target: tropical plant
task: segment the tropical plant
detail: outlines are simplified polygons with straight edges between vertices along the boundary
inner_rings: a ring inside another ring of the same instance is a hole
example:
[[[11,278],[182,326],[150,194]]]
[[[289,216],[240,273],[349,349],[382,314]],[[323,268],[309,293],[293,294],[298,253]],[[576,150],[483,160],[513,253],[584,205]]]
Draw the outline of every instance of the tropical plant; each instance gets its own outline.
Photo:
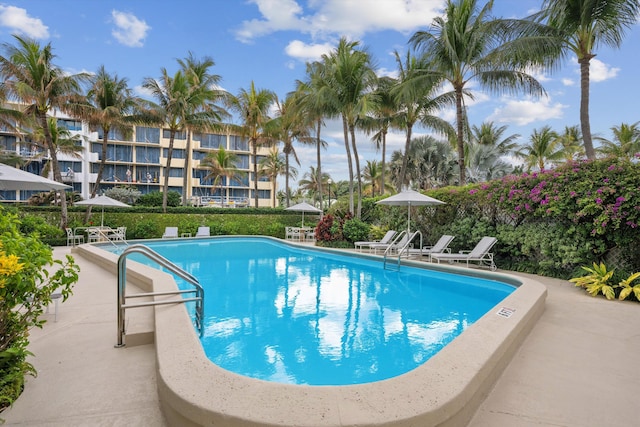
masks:
[[[237,168],[238,156],[233,152],[227,151],[222,145],[218,150],[214,150],[208,153],[200,162],[200,166],[210,170],[210,172],[205,176],[205,180],[213,179],[213,187],[220,185],[223,177],[227,179],[226,195],[225,200],[229,203],[229,181],[233,179],[238,178],[244,174]]]
[[[11,213],[0,207],[0,302],[0,379],[0,411],[13,402],[22,391],[25,375],[36,375],[35,369],[27,360],[27,356],[32,354],[27,350],[29,342],[29,330],[34,327],[42,327],[45,321],[41,319],[45,307],[52,301],[51,297],[54,292],[59,292],[65,301],[71,294],[73,285],[77,282],[79,269],[70,254],[63,260],[53,260],[52,249],[40,240],[40,235],[36,233],[24,235],[19,230],[20,222],[15,214]]]
[[[482,88],[499,94],[521,91],[531,95],[540,95],[545,92],[538,81],[524,71],[526,67],[538,63],[543,63],[545,59],[540,53],[541,49],[535,49],[538,44],[535,38],[523,37],[523,33],[519,26],[530,26],[526,21],[494,19],[490,15],[494,1],[492,0],[479,9],[477,0],[448,0],[444,12],[444,16],[435,18],[431,31],[418,31],[409,39],[413,46],[421,50],[431,67],[426,73],[451,83],[455,97],[458,162],[460,170],[460,185],[466,184],[464,131],[465,115],[463,100],[465,88],[474,81]]]
[[[598,151],[605,156],[611,156],[624,159],[631,160],[640,154],[640,121],[630,125],[625,123],[615,126],[611,128],[614,136],[613,140],[609,140],[601,137],[594,137],[602,143]]]
[[[636,0],[544,0],[540,12],[532,16],[533,20],[547,24],[552,31],[544,33],[546,40],[545,56],[550,59],[563,59],[571,54],[576,56],[580,67],[581,96],[580,101],[580,119],[585,151],[588,159],[595,159],[595,154],[590,125],[589,108],[590,62],[597,55],[593,52],[600,45],[616,48],[620,47],[626,30],[632,28],[637,22],[637,18],[640,11],[640,2]]]
[[[557,133],[548,126],[544,126],[539,129],[534,129],[530,137],[529,143],[523,146],[515,153],[517,157],[523,158],[530,171],[532,167],[536,167],[540,170],[544,170],[548,161],[555,162],[562,159],[564,154],[560,145],[560,141]]]
[[[565,126],[564,132],[558,135],[559,144],[560,144],[564,159],[567,162],[573,162],[579,160],[580,158],[584,158],[584,148],[582,142],[582,136],[578,126]]]
[[[271,197],[272,195],[272,206],[276,208],[276,188],[278,176],[283,175],[287,176],[291,173],[297,174],[296,168],[288,169],[286,164],[276,146],[270,152],[268,156],[264,157],[260,162],[260,168],[259,175],[269,177],[272,184]]]
[[[85,74],[68,74],[53,63],[55,57],[50,43],[42,47],[37,41],[14,35],[16,46],[6,43],[2,45],[5,55],[0,55],[0,78],[3,82],[2,86],[8,100],[14,100],[27,106],[23,112],[26,117],[32,117],[43,131],[44,135],[43,141],[48,150],[54,179],[62,183],[62,176],[59,166],[56,149],[52,140],[47,121],[48,113],[55,108],[65,111],[70,101],[77,99],[80,95],[82,82],[89,77]],[[61,203],[61,228],[65,228],[68,221],[66,197],[60,197]]]
[[[581,268],[588,273],[587,275],[570,279],[575,285],[586,289],[591,296],[595,296],[601,293],[608,299],[615,299],[615,291],[613,286],[609,283],[614,273],[613,270],[608,271],[604,263],[598,264],[594,262],[592,268],[584,266]]]
[[[631,275],[627,278],[620,281],[618,287],[622,288],[618,297],[620,301],[628,298],[632,294],[635,296],[636,300],[640,301],[640,279],[640,272],[636,272]],[[637,280],[639,282],[634,285],[632,283]]]
[[[256,89],[255,84],[252,80],[249,89],[241,89],[239,93],[235,96],[230,97],[228,101],[231,109],[237,112],[242,122],[238,129],[241,135],[248,138],[250,147],[252,151],[253,162],[254,206],[258,208],[258,164],[259,164],[257,151],[259,146],[263,146],[274,142],[273,138],[269,136],[265,128],[266,123],[272,118],[269,115],[269,110],[277,98],[275,93],[269,90],[263,89]]]
[[[507,126],[498,126],[491,122],[484,122],[478,127],[474,125],[471,128],[471,140],[473,144],[488,146],[494,147],[500,155],[509,155],[513,150],[517,148],[517,139],[521,136],[518,134],[514,134],[504,137],[503,136],[507,129]]]

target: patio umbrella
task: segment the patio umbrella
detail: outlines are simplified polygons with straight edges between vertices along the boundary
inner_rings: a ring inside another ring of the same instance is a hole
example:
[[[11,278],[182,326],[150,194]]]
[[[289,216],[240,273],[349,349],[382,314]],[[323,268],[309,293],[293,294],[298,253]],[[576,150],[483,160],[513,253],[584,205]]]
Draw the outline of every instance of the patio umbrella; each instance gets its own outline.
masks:
[[[94,198],[83,200],[75,203],[75,205],[92,206],[102,206],[102,213],[101,226],[105,225],[104,224],[104,207],[130,207],[130,205],[124,203],[104,195],[102,195]]]
[[[0,164],[0,190],[14,191],[21,190],[63,190],[72,188],[71,186],[60,183],[22,170],[5,164]]]
[[[304,227],[304,214],[305,212],[316,213],[322,213],[322,210],[319,209],[305,202],[304,202],[285,208],[285,210],[302,212],[302,227]]]
[[[410,227],[411,207],[414,206],[440,205],[446,203],[436,199],[422,194],[413,190],[408,189],[375,203],[380,204],[387,205],[408,206],[407,233],[410,233]]]

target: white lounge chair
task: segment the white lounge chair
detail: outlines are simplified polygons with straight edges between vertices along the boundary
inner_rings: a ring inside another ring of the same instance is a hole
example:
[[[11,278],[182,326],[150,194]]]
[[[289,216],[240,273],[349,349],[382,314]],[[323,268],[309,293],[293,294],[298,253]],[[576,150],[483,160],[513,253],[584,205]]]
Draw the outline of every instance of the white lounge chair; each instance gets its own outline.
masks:
[[[384,244],[382,242],[371,244],[370,247],[377,255],[378,251],[386,253],[387,249],[391,247],[397,251],[405,247],[410,241],[414,236],[414,234],[410,234],[406,231],[403,231],[396,235],[395,235],[391,242]]]
[[[449,262],[458,261],[465,261],[468,268],[470,262],[476,262],[480,265],[488,265],[492,271],[496,269],[493,257],[493,253],[490,252],[491,248],[497,243],[497,238],[485,236],[481,239],[471,251],[462,251],[459,253],[435,253],[431,255],[432,258],[437,260],[439,264],[442,259]]]
[[[196,234],[195,237],[210,237],[210,227],[206,226],[200,226],[198,229]]]
[[[165,238],[178,238],[178,227],[165,227],[165,230],[163,235],[162,236],[163,240]]]
[[[447,246],[454,240],[455,236],[449,235],[442,235],[438,241],[432,246],[425,246],[419,249],[408,249],[408,256],[428,256],[430,262],[432,258],[432,255],[437,254],[444,253],[451,250]]]
[[[395,230],[390,230],[386,232],[386,233],[380,241],[359,241],[354,243],[355,248],[357,251],[361,251],[365,249],[372,249],[370,246],[378,244],[389,244],[397,233]]]

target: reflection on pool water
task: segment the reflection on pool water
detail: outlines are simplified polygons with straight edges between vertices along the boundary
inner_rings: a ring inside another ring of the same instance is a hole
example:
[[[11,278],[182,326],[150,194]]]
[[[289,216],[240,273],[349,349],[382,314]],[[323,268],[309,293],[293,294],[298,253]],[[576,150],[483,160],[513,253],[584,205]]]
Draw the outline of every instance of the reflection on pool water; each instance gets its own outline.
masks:
[[[232,372],[260,379],[284,383],[318,385],[345,385],[378,381],[406,373],[422,364],[513,291],[513,286],[496,281],[444,273],[406,266],[397,271],[384,270],[380,261],[363,257],[346,256],[312,249],[294,247],[268,239],[254,238],[214,238],[216,239],[148,242],[148,246],[198,278],[205,289],[205,331],[201,341],[206,354],[216,364]],[[131,254],[130,259],[153,265],[138,254]]]

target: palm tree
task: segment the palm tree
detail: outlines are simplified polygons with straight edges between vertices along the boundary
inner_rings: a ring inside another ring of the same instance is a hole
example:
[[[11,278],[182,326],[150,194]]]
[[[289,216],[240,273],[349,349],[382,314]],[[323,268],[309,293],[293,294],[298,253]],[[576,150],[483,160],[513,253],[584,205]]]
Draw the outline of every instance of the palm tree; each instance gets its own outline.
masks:
[[[72,104],[71,108],[74,115],[86,121],[92,129],[98,129],[102,131],[102,149],[96,181],[91,190],[91,198],[95,197],[102,181],[107,157],[107,151],[110,132],[114,130],[124,139],[128,139],[134,130],[130,119],[132,114],[140,108],[142,103],[141,99],[133,95],[126,78],[121,79],[116,75],[110,75],[102,65],[98,71],[90,80],[91,86],[84,101]],[[87,213],[90,213],[91,206],[89,206]]]
[[[263,89],[257,90],[252,80],[249,90],[241,89],[237,96],[229,98],[230,107],[238,113],[242,122],[239,128],[240,133],[248,138],[252,152],[253,160],[254,204],[258,208],[258,159],[257,150],[259,146],[272,143],[274,141],[267,133],[265,127],[266,123],[271,119],[269,116],[269,110],[277,98],[275,93],[269,90]]]
[[[56,118],[52,117],[48,117],[47,122],[48,132],[51,136],[52,145],[55,149],[56,153],[62,154],[80,159],[82,156],[83,147],[79,142],[79,137],[74,138],[69,130],[63,127],[59,127]],[[42,149],[43,157],[48,151],[45,141],[45,133],[42,128],[36,125],[31,135],[31,139],[35,145]],[[53,167],[52,162],[48,162],[43,169],[42,174],[46,176]]]
[[[465,185],[464,131],[465,113],[463,103],[464,90],[473,80],[482,88],[498,94],[522,91],[532,95],[540,95],[545,92],[538,81],[524,71],[525,67],[544,60],[536,48],[535,39],[522,37],[523,33],[517,31],[517,24],[528,25],[525,21],[493,19],[490,15],[494,0],[479,8],[477,0],[447,0],[444,16],[434,18],[433,31],[417,31],[409,41],[429,59],[425,62],[434,67],[426,73],[441,78],[450,83],[455,94],[458,162],[460,170],[460,185]]]
[[[413,128],[418,123],[431,128],[445,135],[452,136],[454,132],[450,124],[436,115],[441,109],[455,101],[451,93],[437,95],[441,79],[437,76],[425,74],[425,70],[431,66],[422,59],[418,59],[408,51],[403,63],[398,52],[394,52],[399,72],[398,83],[392,92],[396,98],[396,102],[399,109],[394,124],[405,131],[405,143],[404,158],[396,183],[398,192],[407,184],[406,173],[408,165],[408,155],[412,138]]]
[[[482,144],[473,144],[469,146],[467,157],[467,164],[469,175],[468,180],[472,182],[484,182],[503,177],[513,172],[513,166],[501,159],[503,154],[497,146]]]
[[[545,126],[540,129],[535,129],[530,137],[528,144],[521,147],[516,156],[524,159],[529,171],[532,167],[536,167],[541,171],[545,169],[545,164],[549,161],[554,162],[563,159],[563,153],[558,134],[548,126]]]
[[[634,159],[640,152],[640,121],[632,124],[621,123],[620,125],[611,128],[614,136],[613,141],[600,137],[596,137],[602,144],[599,150],[599,152],[605,155],[630,160]]]
[[[182,71],[178,71],[171,77],[165,68],[161,68],[161,76],[159,80],[153,78],[147,77],[143,80],[142,86],[151,92],[152,96],[156,99],[157,103],[151,107],[150,116],[155,118],[158,125],[167,127],[169,131],[169,136],[170,140],[167,152],[167,157],[164,175],[163,189],[162,210],[166,213],[167,204],[168,188],[175,136],[179,132],[185,131],[186,125],[186,117],[192,112],[193,107],[189,82]]]
[[[229,200],[229,181],[242,175],[242,172],[237,168],[238,157],[235,153],[227,151],[224,147],[220,147],[218,150],[214,150],[208,153],[200,162],[200,166],[210,170],[209,174],[205,176],[204,180],[213,179],[213,187],[220,185],[222,178],[225,177],[227,181],[226,184],[226,192],[225,199],[228,204]]]
[[[565,126],[563,133],[559,135],[560,145],[562,146],[565,162],[572,162],[584,156],[585,151],[582,142],[582,137],[579,126]]]
[[[640,7],[640,2],[636,0],[544,0],[541,11],[532,17],[536,21],[545,22],[553,31],[548,39],[551,43],[555,43],[555,47],[547,50],[547,56],[562,58],[570,53],[576,56],[580,66],[581,84],[580,117],[582,135],[587,158],[594,159],[595,155],[590,126],[589,108],[590,62],[596,55],[594,51],[599,45],[603,45],[614,48],[620,47],[626,30],[636,24]]]
[[[521,136],[518,134],[513,134],[503,138],[503,135],[507,129],[507,125],[499,127],[492,122],[484,122],[478,127],[473,125],[471,129],[471,140],[474,144],[490,146],[495,148],[500,155],[509,155],[517,146],[517,140]]]
[[[306,81],[296,81],[295,102],[308,127],[315,129],[316,163],[316,171],[320,177],[322,174],[321,149],[327,146],[326,142],[321,139],[321,129],[324,124],[323,120],[325,116],[331,117],[335,114],[331,106],[325,98],[327,81],[323,76],[325,75],[323,62],[307,63],[306,70]],[[320,202],[322,206],[322,192],[323,182],[318,177]],[[287,206],[289,206],[289,191],[286,191],[286,198]]]
[[[298,183],[300,189],[306,192],[307,196],[311,198],[316,199],[316,194],[319,190],[318,189],[320,188],[317,171],[313,166],[309,166],[309,171],[304,174],[302,179]],[[322,174],[321,179],[322,181],[327,182],[329,178],[329,174]]]
[[[371,197],[375,197],[378,193],[381,195],[385,193],[385,190],[392,190],[391,186],[384,187],[384,182],[382,173],[382,169],[379,162],[373,160],[371,161],[367,161],[363,172],[364,184],[365,182],[364,189],[365,193],[368,193]]]
[[[221,76],[209,73],[209,69],[215,65],[213,59],[206,56],[201,59],[196,59],[190,51],[186,58],[177,60],[189,84],[191,105],[192,109],[185,118],[185,128],[187,132],[183,178],[183,185],[182,204],[187,205],[187,192],[189,177],[191,173],[191,136],[193,132],[212,130],[220,130],[224,127],[220,122],[229,115],[227,111],[215,103],[227,99],[227,93],[217,87],[221,80]]]
[[[278,172],[278,175],[285,175],[285,191],[287,195],[289,191],[289,177],[292,175],[288,172],[292,167],[290,164],[290,157],[292,156],[297,165],[301,165],[293,144],[295,140],[307,144],[314,142],[313,138],[309,134],[309,126],[305,123],[304,110],[301,104],[296,102],[296,97],[295,93],[291,93],[282,102],[276,98],[276,117],[267,123],[266,127],[269,134],[275,139],[279,140],[283,143],[284,163],[284,167],[287,172],[283,173]],[[271,167],[276,165],[275,158],[273,158]],[[274,198],[275,196],[275,187],[274,189]]]
[[[298,171],[294,168],[289,169],[285,160],[284,161],[276,146],[270,152],[268,156],[264,157],[260,162],[260,174],[270,178],[272,185],[272,206],[276,208],[276,194],[277,180],[278,176],[285,175],[288,181],[288,175],[291,174],[296,177]]]
[[[44,133],[44,143],[49,152],[54,179],[62,183],[62,177],[57,158],[57,149],[53,142],[47,120],[48,113],[53,109],[57,108],[64,111],[68,103],[81,95],[81,83],[89,77],[85,74],[69,75],[53,64],[54,55],[50,43],[44,46],[35,41],[15,35],[16,46],[6,43],[2,45],[5,55],[0,56],[0,77],[9,100],[14,100],[25,105],[24,116],[32,116]],[[68,221],[66,198],[62,190],[61,195],[61,227],[65,228]]]
[[[354,213],[353,188],[353,182],[354,176],[353,161],[356,167],[355,175],[358,185],[358,196],[356,217],[360,218],[362,203],[362,182],[355,133],[358,122],[372,107],[376,95],[372,91],[377,81],[369,53],[365,50],[357,50],[359,42],[348,42],[343,36],[335,50],[328,54],[323,55],[325,77],[327,84],[324,88],[328,96],[328,101],[335,110],[339,111],[342,119],[345,145],[349,169],[350,189],[350,204],[349,209]],[[351,146],[349,146],[349,137],[351,141]]]

